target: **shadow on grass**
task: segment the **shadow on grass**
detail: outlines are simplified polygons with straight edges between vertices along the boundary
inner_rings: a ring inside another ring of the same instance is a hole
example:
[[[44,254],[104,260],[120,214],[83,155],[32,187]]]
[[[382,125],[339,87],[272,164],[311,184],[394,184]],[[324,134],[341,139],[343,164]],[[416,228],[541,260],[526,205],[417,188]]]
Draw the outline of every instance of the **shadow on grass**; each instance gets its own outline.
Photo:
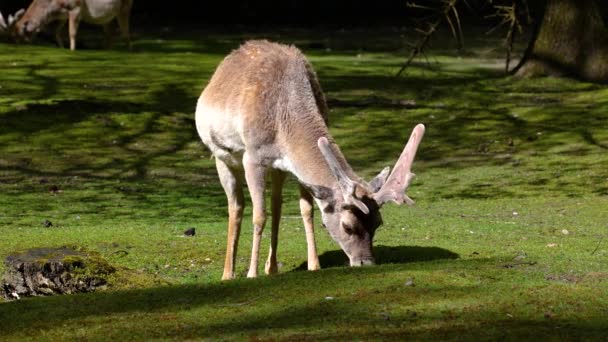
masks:
[[[388,246],[380,245],[374,247],[373,251],[377,265],[386,264],[398,264],[446,259],[459,259],[458,254],[442,248],[436,247],[408,246]],[[335,250],[333,251],[328,251],[319,256],[319,260],[322,268],[348,266],[349,262],[347,257],[342,250]],[[307,270],[307,262],[306,261],[293,270],[295,271],[302,271]]]
[[[482,176],[478,182],[467,184],[456,178],[456,184],[446,184],[452,181],[447,179],[435,194],[445,198],[471,198],[475,199],[516,197],[535,191],[550,191],[557,194],[570,196],[581,193],[581,187],[590,187],[592,192],[602,194],[606,192],[600,181],[588,182],[575,176],[573,172],[591,172],[594,179],[602,180],[608,177],[606,170],[598,167],[588,157],[601,157],[608,145],[600,128],[607,118],[608,100],[596,91],[603,89],[600,85],[566,80],[560,83],[550,79],[520,80],[504,77],[501,72],[489,69],[475,69],[464,72],[446,71],[431,75],[411,75],[400,78],[376,74],[340,74],[321,66],[319,74],[322,86],[331,96],[330,126],[335,132],[334,136],[345,152],[347,158],[355,170],[366,169],[375,164],[378,170],[394,162],[403,148],[413,127],[419,122],[426,124],[427,130],[415,160],[427,163],[426,167],[458,170],[490,166],[503,167],[502,171]],[[566,173],[564,177],[552,175],[549,184],[540,184],[543,180],[511,176],[535,168],[534,177],[547,178],[547,172],[556,168],[550,162],[568,154],[578,157],[569,161],[557,160],[559,170]],[[595,92],[592,103],[583,98]],[[528,161],[535,163],[524,165]],[[414,168],[421,164],[414,163]]]
[[[7,112],[2,115],[2,125],[0,128],[0,134],[12,133],[16,132],[24,134],[34,134],[40,131],[54,128],[58,126],[68,125],[72,126],[88,119],[92,116],[98,115],[102,116],[111,113],[125,112],[129,113],[145,111],[145,105],[132,102],[118,101],[98,100],[91,98],[86,99],[68,100],[61,100],[48,103],[35,103]],[[105,120],[100,117],[101,123],[101,127],[109,125],[109,121]]]
[[[42,336],[74,337],[78,330],[65,327],[86,322],[88,338],[102,337],[106,339],[130,336],[139,339],[162,338],[181,339],[271,336],[293,336],[296,340],[341,339],[363,338],[378,339],[404,336],[445,338],[482,337],[494,339],[510,336],[598,337],[607,324],[600,320],[600,313],[590,313],[591,319],[584,321],[552,319],[534,320],[531,316],[506,318],[500,306],[487,305],[471,306],[464,310],[450,309],[451,305],[440,305],[436,308],[418,309],[425,303],[474,302],[481,303],[493,301],[494,289],[479,285],[455,285],[419,284],[415,287],[400,285],[402,274],[392,276],[393,272],[407,272],[407,265],[386,265],[373,267],[332,269],[315,272],[293,272],[275,276],[200,285],[182,285],[99,293],[38,298],[0,304],[0,316],[6,324],[0,325],[0,335],[9,337]],[[459,260],[450,264],[454,274],[495,262],[491,260]],[[425,270],[443,270],[445,263],[429,263]],[[329,295],[334,296],[332,301],[324,298]]]
[[[58,171],[50,171],[43,166],[26,163],[4,164],[0,169],[15,170],[29,176],[61,177],[72,176],[113,179],[119,177],[133,179],[140,179],[147,174],[150,163],[157,158],[176,154],[197,138],[192,116],[176,115],[175,113],[189,113],[194,111],[196,99],[186,93],[179,84],[167,84],[152,94],[152,101],[145,103],[115,100],[99,100],[92,98],[61,100],[44,103],[35,103],[13,109],[0,115],[0,134],[18,133],[24,137],[32,137],[43,131],[45,137],[44,146],[52,152],[58,146],[62,146],[62,152],[70,152],[79,156],[86,156],[89,148],[96,147],[100,150],[113,148],[115,156],[105,163],[92,163],[90,158],[85,162],[74,162]],[[137,143],[144,141],[151,135],[165,133],[168,125],[172,125],[171,138],[163,144],[147,149],[138,148]],[[112,116],[113,114],[130,114],[130,122],[138,122],[140,128],[126,132]],[[85,122],[92,122],[97,126],[93,132],[71,134],[70,130]],[[71,144],[68,140],[76,140],[77,144]],[[116,154],[117,148],[121,152]]]
[[[580,145],[576,151],[558,152],[584,156],[595,154],[608,147],[598,129],[606,120],[604,108],[608,107],[605,96],[595,96],[587,103],[564,103],[563,99],[590,90],[598,90],[598,85],[565,82],[561,84],[504,79],[501,71],[466,66],[459,70],[443,70],[441,63],[430,69],[423,63],[413,64],[417,71],[400,78],[393,77],[389,70],[399,67],[395,59],[357,62],[357,68],[352,70],[350,50],[358,50],[361,45],[376,46],[371,51],[387,51],[386,38],[381,43],[355,32],[340,36],[340,40],[331,41],[311,32],[277,37],[311,49],[311,55],[331,57],[337,61],[321,58],[315,65],[322,86],[331,98],[330,127],[354,169],[370,171],[371,165],[391,165],[398,156],[414,125],[419,122],[426,123],[427,132],[416,159],[425,162],[428,168],[461,169],[480,166],[499,166],[519,171],[516,167],[529,156],[541,156],[533,161],[542,164],[548,151],[556,146]],[[146,70],[155,68],[145,64],[130,66],[139,70],[137,82],[122,84],[118,81],[96,84],[83,79],[83,83],[107,89],[122,87],[145,100],[132,101],[84,99],[59,99],[53,102],[29,104],[0,115],[0,133],[21,133],[32,135],[54,127],[53,136],[44,141],[52,147],[54,142],[65,144],[66,136],[56,133],[86,123],[99,122],[100,135],[75,133],[71,137],[92,144],[105,144],[98,154],[109,161],[87,159],[85,151],[69,151],[78,161],[58,172],[49,172],[42,166],[23,166],[21,162],[12,160],[0,167],[41,176],[68,176],[73,175],[112,179],[126,175],[134,181],[146,176],[153,162],[182,153],[190,142],[197,141],[192,115],[196,102],[188,83],[183,84],[178,81],[192,76],[193,70],[172,71],[170,81],[148,95],[150,78]],[[164,53],[195,51],[224,55],[248,38],[262,36],[264,32],[241,34],[207,35],[203,32],[160,31],[146,33],[155,38],[136,40],[142,52],[148,51]],[[548,187],[561,194],[575,193],[589,184],[574,179],[549,181],[544,184],[542,179],[554,179],[545,174],[536,179],[504,177],[506,185],[484,179],[454,191],[446,187],[435,193],[440,197],[479,198],[517,197],[519,188],[511,189],[510,185]],[[44,59],[26,70],[27,80],[40,87],[35,100],[53,101],[52,97],[65,92],[65,85],[59,76],[48,76],[45,70],[49,63]],[[145,120],[140,131],[124,133],[107,118],[114,113],[130,114],[133,121]],[[606,188],[599,186],[608,175],[605,171],[597,171],[591,192],[606,194]],[[145,144],[158,138],[164,132],[171,132],[148,151],[132,147],[138,143]],[[118,134],[116,147],[106,133]],[[182,56],[172,56],[171,63],[180,64]],[[215,169],[207,168],[203,171],[215,178]],[[99,39],[103,36],[96,30],[90,33]],[[573,165],[583,171],[590,165]],[[368,98],[356,99],[357,94],[367,94]],[[96,57],[85,55],[88,64]],[[165,124],[172,120],[180,121],[177,125]],[[453,63],[444,68],[459,69]],[[463,183],[459,178],[450,187]],[[214,69],[209,67],[202,79]],[[107,61],[107,57],[98,57],[100,62]],[[40,148],[41,142],[34,142],[35,148]],[[551,169],[545,164],[538,168]],[[420,74],[420,68],[429,72]],[[362,63],[369,63],[369,69]]]

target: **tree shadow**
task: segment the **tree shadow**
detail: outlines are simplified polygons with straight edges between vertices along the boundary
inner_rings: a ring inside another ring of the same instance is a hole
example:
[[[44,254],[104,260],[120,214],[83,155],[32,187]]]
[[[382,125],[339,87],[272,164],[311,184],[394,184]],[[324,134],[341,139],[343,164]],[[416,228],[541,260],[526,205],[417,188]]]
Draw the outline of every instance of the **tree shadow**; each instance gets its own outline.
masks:
[[[506,78],[500,70],[482,68],[463,71],[446,70],[429,76],[414,74],[399,78],[374,74],[341,74],[321,66],[318,74],[323,88],[329,94],[330,114],[329,125],[354,169],[367,169],[372,165],[379,169],[384,166],[390,166],[398,157],[415,123],[424,123],[428,129],[415,159],[428,168],[446,168],[458,170],[482,166],[501,166],[517,172],[523,161],[532,160],[541,167],[542,161],[539,157],[556,148],[561,150],[558,154],[570,154],[583,157],[601,154],[608,147],[599,128],[606,119],[603,108],[608,107],[608,102],[598,94],[591,103],[585,100],[573,102],[568,98],[603,89],[601,85],[569,81],[564,84],[554,83],[550,80],[521,80]],[[443,198],[502,198],[524,196],[520,189],[498,184],[488,176],[465,186],[460,183],[451,184],[449,179],[439,185],[438,194]],[[579,192],[584,182],[571,176],[567,181],[550,181],[550,191],[570,195]],[[514,185],[540,186],[540,180],[508,177],[502,179]],[[370,144],[361,144],[361,136],[342,127],[365,127],[364,134]],[[569,168],[559,167],[560,171],[572,171],[574,167],[584,171],[593,164],[577,163],[573,159]],[[601,180],[608,176],[605,170],[594,168],[595,177]],[[593,192],[604,194],[606,188],[595,182]],[[533,165],[525,164],[520,170],[531,169]],[[533,176],[547,178],[538,172]]]
[[[202,338],[225,339],[231,337],[276,334],[295,334],[294,340],[352,339],[352,332],[341,328],[357,325],[357,338],[370,339],[385,338],[389,339],[407,336],[422,338],[454,336],[489,339],[498,339],[510,336],[520,337],[545,336],[579,336],[597,337],[606,328],[598,311],[585,320],[553,318],[545,320],[532,320],[531,316],[506,318],[501,305],[470,306],[468,310],[451,310],[424,303],[439,303],[486,302],[492,299],[492,289],[481,283],[465,285],[398,286],[393,282],[386,283],[378,282],[378,275],[400,270],[400,267],[385,267],[380,266],[344,270],[336,269],[317,272],[296,272],[255,279],[242,279],[220,283],[165,286],[88,294],[35,298],[0,304],[0,316],[10,320],[11,324],[0,325],[0,331],[4,336],[49,333],[49,337],[68,322],[87,322],[98,329],[88,330],[87,338],[102,338],[124,337],[126,332],[141,339],[198,339]],[[454,264],[455,269],[468,270],[493,261],[483,260],[462,260]],[[396,300],[401,309],[386,310],[386,303]],[[438,323],[454,322],[459,324],[420,325],[426,321]],[[323,296],[335,293],[340,293],[329,301]],[[442,269],[444,265],[429,265],[429,269]],[[142,319],[140,323],[134,325],[132,319]],[[303,296],[293,301],[293,296]]]
[[[243,278],[227,282],[216,282],[204,284],[186,284],[111,291],[105,291],[85,294],[29,298],[24,300],[0,303],[0,317],[11,317],[15,320],[13,324],[0,325],[0,334],[13,334],[36,324],[39,329],[53,328],[73,319],[85,319],[89,317],[109,316],[117,314],[145,312],[156,313],[184,310],[199,307],[222,310],[228,307],[237,307],[245,303],[273,303],[265,300],[277,296],[287,298],[294,293],[309,292],[311,282],[322,288],[335,290],[335,284],[350,283],[361,275],[385,274],[403,270],[399,267],[390,268],[380,266],[373,267],[324,270],[320,272],[290,272],[270,277],[261,277],[254,279]],[[459,296],[470,291],[464,291],[460,288],[439,288],[428,290],[438,297],[444,297],[445,290],[455,290],[454,296]],[[477,264],[492,262],[488,260],[461,260],[454,266],[467,268]],[[276,327],[288,322],[277,318]],[[303,324],[308,318],[301,316]],[[284,308],[276,307],[280,312]],[[200,327],[207,327],[205,322]]]
[[[53,101],[48,103],[36,103],[27,105],[4,113],[0,119],[2,123],[0,127],[0,134],[12,133],[17,132],[24,134],[34,134],[39,131],[65,125],[75,125],[90,118],[99,114],[102,125],[110,122],[104,121],[101,117],[113,112],[122,112],[137,113],[145,110],[146,105],[133,102],[110,100],[100,100],[92,98],[84,98],[82,99],[73,99]]]
[[[362,61],[356,71],[347,71],[348,61],[341,65],[321,59],[315,63],[314,56],[338,58],[350,56],[362,45],[370,48],[363,51],[386,51],[386,46],[352,32],[339,37],[343,42],[327,40],[317,33],[308,31],[291,35],[274,32],[269,37],[312,49],[310,53],[322,86],[329,96],[330,112],[330,128],[340,145],[348,152],[346,156],[353,168],[367,170],[392,164],[399,155],[414,125],[420,121],[427,126],[427,133],[416,158],[427,168],[447,168],[456,170],[479,166],[511,166],[519,164],[521,156],[543,154],[551,148],[550,143],[579,143],[584,146],[560,153],[586,155],[608,146],[596,129],[606,120],[597,109],[608,105],[602,97],[576,107],[561,106],[560,96],[566,97],[573,91],[598,90],[597,86],[556,87],[533,81],[525,83],[507,79],[500,81],[505,75],[497,69],[469,67],[458,70],[446,70],[439,64],[432,67],[423,63],[414,63],[412,67],[426,70],[397,78],[389,72],[399,64],[380,60],[370,62],[374,68],[365,69]],[[141,101],[122,101],[113,97],[109,100],[86,98],[53,100],[63,89],[63,82],[40,71],[47,67],[43,61],[25,71],[28,80],[41,89],[35,98],[38,103],[21,106],[0,115],[0,133],[17,132],[32,135],[48,128],[70,127],[86,121],[95,121],[115,134],[117,126],[107,117],[114,113],[126,113],[145,116],[146,121],[138,132],[121,135],[115,145],[130,155],[129,159],[121,157],[93,165],[84,162],[53,174],[58,176],[73,175],[113,178],[129,174],[133,180],[146,176],[152,161],[184,151],[190,142],[197,140],[192,117],[175,117],[174,112],[193,113],[197,98],[188,90],[191,84],[181,84],[178,79],[190,76],[191,70],[171,74],[171,81],[152,92]],[[248,38],[259,38],[264,32],[217,34],[205,35],[206,31],[176,32],[157,29],[149,35],[169,40],[167,44],[146,38],[140,41],[142,51],[169,53],[199,50],[208,54],[225,54]],[[466,190],[450,191],[447,182],[438,185],[440,197],[483,198],[516,197],[518,193],[505,186],[490,185],[485,180],[472,182]],[[171,130],[178,133],[170,143],[153,151],[141,151],[131,146],[159,132],[159,121],[177,120],[182,122]],[[12,162],[8,167],[41,175],[54,175],[43,168],[24,167]],[[128,83],[123,86],[138,94],[144,94],[147,88],[143,79],[136,85]],[[124,58],[116,54],[111,57],[88,55],[80,58],[88,61]],[[516,110],[534,111],[535,117],[517,116]],[[119,87],[118,81],[89,87]],[[555,191],[570,193],[574,185],[569,187],[555,187]],[[144,75],[147,65],[135,66],[138,74]],[[554,136],[568,134],[570,140],[552,140]],[[513,181],[542,185],[538,179]],[[597,186],[592,191],[603,194],[607,188]],[[210,68],[201,74],[203,78],[213,73]],[[365,135],[353,134],[352,130],[360,130]],[[208,168],[206,172],[215,176],[215,170]],[[174,62],[178,63],[182,56],[174,56]],[[94,35],[102,37],[96,29]],[[77,136],[85,140],[92,137]],[[109,143],[100,138],[100,143]]]
[[[388,246],[381,245],[373,247],[373,251],[376,263],[377,265],[386,264],[401,264],[408,263],[429,261],[447,259],[459,259],[458,254],[442,248],[438,247],[408,246]],[[334,250],[325,252],[319,256],[320,265],[322,269],[333,267],[349,266],[349,262],[345,253],[341,250]],[[307,262],[304,262],[292,271],[303,271],[307,270]]]
[[[168,84],[151,94],[151,101],[144,103],[126,101],[89,98],[60,100],[26,105],[4,113],[0,118],[0,134],[18,133],[24,137],[34,135],[45,130],[48,147],[52,152],[54,144],[65,145],[66,131],[85,121],[94,121],[99,127],[97,137],[81,134],[71,137],[92,145],[92,138],[103,149],[109,145],[124,152],[115,158],[111,158],[108,162],[94,164],[89,160],[77,162],[58,171],[50,171],[41,166],[17,164],[3,164],[0,169],[13,169],[29,175],[48,176],[70,176],[75,175],[93,178],[114,178],[128,173],[130,179],[140,179],[146,175],[149,164],[159,157],[175,154],[185,148],[187,144],[196,140],[196,132],[193,118],[179,117],[173,119],[174,125],[180,128],[173,135],[174,139],[165,145],[146,150],[133,147],[134,143],[156,133],[163,133],[160,123],[175,112],[193,112],[196,99],[187,93],[180,85]],[[127,133],[121,133],[112,141],[106,141],[105,133],[119,133],[121,125],[112,118],[112,114],[127,113],[132,116],[140,116],[138,120],[143,121],[139,130]],[[117,170],[104,176],[98,176],[107,170]],[[73,149],[78,149],[80,145],[76,144]]]

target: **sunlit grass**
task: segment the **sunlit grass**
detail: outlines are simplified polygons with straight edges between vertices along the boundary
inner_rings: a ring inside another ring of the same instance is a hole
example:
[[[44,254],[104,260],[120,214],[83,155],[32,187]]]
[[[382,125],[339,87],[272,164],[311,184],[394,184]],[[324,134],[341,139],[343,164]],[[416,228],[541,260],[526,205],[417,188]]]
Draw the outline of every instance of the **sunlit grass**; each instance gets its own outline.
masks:
[[[326,39],[312,32],[269,37],[301,46],[313,63],[331,106],[330,129],[356,171],[368,178],[396,160],[413,126],[422,121],[428,128],[413,169],[417,176],[409,192],[418,204],[410,208],[387,205],[383,210],[384,225],[376,235],[377,267],[354,269],[344,267],[345,257],[321,227],[316,233],[323,271],[301,272],[306,262],[306,247],[294,180],[288,181],[279,244],[280,276],[221,283],[227,212],[224,193],[216,178],[213,162],[196,135],[193,118],[196,99],[221,58],[248,36],[205,34],[153,34],[136,40],[135,51],[84,49],[75,53],[48,46],[0,45],[0,142],[0,258],[23,248],[75,245],[98,252],[121,270],[107,291],[95,294],[29,299],[0,305],[1,333],[5,339],[244,339],[397,339],[405,337],[441,339],[507,338],[604,339],[608,301],[608,243],[605,239],[608,219],[608,93],[604,86],[561,79],[516,80],[503,75],[491,42],[472,46],[465,58],[442,49],[413,65],[402,78],[393,77],[405,57],[399,38],[393,44],[384,36],[337,33]],[[251,238],[249,219],[244,220],[237,269],[240,278],[245,275]],[[189,226],[198,229],[194,238],[182,237]],[[41,221],[50,220],[54,226],[45,229]]]

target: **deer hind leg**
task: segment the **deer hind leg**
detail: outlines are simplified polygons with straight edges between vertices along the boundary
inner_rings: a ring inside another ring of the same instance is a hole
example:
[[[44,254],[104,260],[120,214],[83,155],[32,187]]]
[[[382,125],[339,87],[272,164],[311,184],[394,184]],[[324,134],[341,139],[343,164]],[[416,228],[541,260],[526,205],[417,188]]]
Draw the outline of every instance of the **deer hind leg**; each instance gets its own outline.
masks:
[[[287,174],[279,170],[272,170],[272,185],[271,208],[272,215],[271,226],[271,240],[268,258],[265,265],[265,274],[276,274],[278,271],[277,259],[276,255],[277,251],[279,229],[282,206],[282,189]]]
[[[228,203],[229,218],[228,223],[228,231],[226,255],[222,280],[228,280],[235,278],[235,266],[238,243],[239,238],[244,206],[243,185],[243,174],[242,170],[238,170],[227,166],[224,162],[216,158],[216,166],[221,183],[227,197]]]
[[[57,45],[61,48],[64,48],[63,39],[64,30],[66,22],[65,20],[58,20],[55,32],[55,37]]]
[[[306,234],[307,246],[308,270],[320,270],[320,264],[316,249],[316,244],[314,234],[314,225],[313,221],[314,215],[313,198],[310,194],[304,187],[300,185],[300,209],[305,229]]]
[[[253,236],[251,257],[249,270],[247,276],[250,278],[257,277],[258,271],[259,251],[262,233],[264,228],[266,219],[265,204],[265,176],[266,168],[259,163],[246,152],[243,159],[246,180],[253,206]]]
[[[125,39],[127,45],[129,50],[131,50],[132,46],[130,38],[130,14],[132,6],[133,0],[123,1],[123,4],[117,17],[117,19],[122,37]]]
[[[112,47],[113,43],[113,30],[114,26],[112,25],[112,21],[109,22],[103,25],[104,32],[105,36],[104,38],[105,38],[104,44],[106,49],[110,49]]]

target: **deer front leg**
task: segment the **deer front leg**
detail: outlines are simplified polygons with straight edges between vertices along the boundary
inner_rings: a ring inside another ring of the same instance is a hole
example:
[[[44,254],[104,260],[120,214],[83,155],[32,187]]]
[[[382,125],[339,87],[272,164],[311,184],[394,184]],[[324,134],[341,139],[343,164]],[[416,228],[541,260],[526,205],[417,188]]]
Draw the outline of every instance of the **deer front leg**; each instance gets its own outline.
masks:
[[[264,194],[265,190],[265,167],[261,165],[246,152],[243,159],[246,180],[253,206],[253,236],[251,257],[249,270],[247,276],[249,278],[257,277],[258,271],[259,251],[261,238],[266,219]]]
[[[272,170],[272,185],[271,208],[271,240],[268,258],[265,265],[265,274],[276,274],[278,271],[277,259],[276,255],[277,251],[279,227],[280,223],[282,206],[282,190],[286,175],[284,172],[277,170]]]
[[[68,17],[69,25],[70,50],[75,52],[76,46],[76,37],[78,29],[78,27],[80,19],[80,8],[77,7],[69,11]]]
[[[227,280],[235,278],[235,266],[238,243],[244,207],[243,184],[243,171],[232,168],[229,168],[224,162],[216,158],[216,166],[221,183],[227,197],[229,217],[226,255],[222,280]]]
[[[308,270],[320,270],[320,265],[316,249],[316,244],[314,234],[314,225],[313,221],[314,215],[313,198],[310,194],[304,187],[300,185],[300,209],[306,233],[307,247]]]

